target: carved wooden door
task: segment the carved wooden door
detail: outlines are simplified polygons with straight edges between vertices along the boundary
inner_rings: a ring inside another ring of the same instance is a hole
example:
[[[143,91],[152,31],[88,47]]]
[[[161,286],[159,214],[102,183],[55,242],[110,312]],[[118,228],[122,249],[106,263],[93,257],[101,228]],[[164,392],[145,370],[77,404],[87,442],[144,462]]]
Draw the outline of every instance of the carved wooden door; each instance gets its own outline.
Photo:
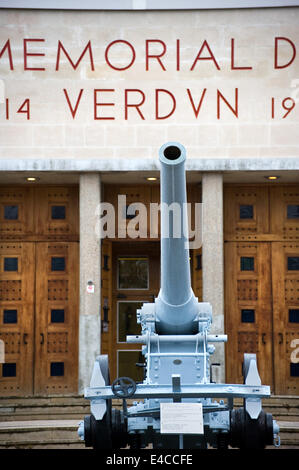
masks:
[[[226,346],[226,362],[227,380],[231,383],[243,383],[242,368],[244,353],[256,353],[260,375],[263,383],[273,386],[272,353],[272,320],[271,297],[271,271],[268,262],[270,255],[270,243],[243,243],[233,242],[225,245],[226,278],[227,278],[225,294],[226,298],[226,332],[228,336],[228,342]]]
[[[78,289],[78,243],[51,242],[37,243],[36,252],[36,335],[35,348],[36,352],[35,367],[35,393],[55,394],[60,393],[66,394],[77,392],[78,360],[78,317],[77,313],[78,307],[77,297]]]
[[[33,354],[34,324],[35,261],[35,244],[29,242],[25,243],[17,242],[0,242],[0,339],[4,344],[4,361],[0,366],[1,370],[0,381],[0,396],[31,395],[33,391],[33,380],[34,358]]]
[[[274,337],[275,390],[277,394],[295,395],[299,395],[299,243],[273,243],[272,250],[272,262],[276,268],[272,273],[273,297]]]
[[[17,187],[0,187],[0,340],[4,350],[4,357],[0,366],[0,395],[62,394],[77,392],[78,346],[78,228],[78,191],[76,187],[45,186]]]
[[[241,352],[257,352],[259,370],[264,383],[272,386],[272,392],[278,394],[295,395],[299,393],[299,214],[299,185],[291,185],[271,186],[243,186],[233,185],[225,189],[225,277],[226,331],[229,336],[226,348],[226,368],[228,381],[241,381]]]

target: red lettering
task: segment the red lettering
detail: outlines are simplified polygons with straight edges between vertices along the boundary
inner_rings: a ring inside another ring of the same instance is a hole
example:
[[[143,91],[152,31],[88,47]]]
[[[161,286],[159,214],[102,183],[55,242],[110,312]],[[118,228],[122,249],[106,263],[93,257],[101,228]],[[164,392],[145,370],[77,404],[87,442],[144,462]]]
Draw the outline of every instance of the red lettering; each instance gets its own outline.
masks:
[[[214,63],[217,69],[220,70],[220,68],[213,54],[207,41],[205,40],[202,45],[202,46],[197,55],[197,56],[194,61],[190,70],[193,71],[194,68],[197,61],[200,60],[212,60]],[[205,57],[200,57],[202,52],[205,47],[207,48],[210,55],[211,56]]]
[[[114,117],[104,117],[98,116],[97,112],[97,108],[100,106],[113,106],[116,104],[114,103],[99,103],[97,100],[97,93],[106,92],[115,92],[115,89],[95,89],[94,92],[94,119],[97,120],[113,120],[116,118]]]
[[[0,58],[1,58],[7,48],[8,58],[9,58],[10,70],[14,70],[13,63],[12,55],[11,51],[10,40],[8,39],[2,49],[0,53]]]
[[[176,100],[172,93],[167,90],[163,89],[156,89],[155,92],[155,105],[156,111],[155,116],[156,120],[160,120],[169,118],[174,112],[176,108]],[[159,94],[161,93],[165,93],[169,95],[171,97],[172,101],[172,108],[170,112],[166,115],[162,116],[159,115]]]
[[[43,42],[46,40],[44,39],[25,39],[23,40],[24,46],[24,70],[39,71],[43,71],[46,69],[44,68],[40,68],[28,67],[27,62],[27,57],[32,56],[38,57],[42,57],[46,55],[42,53],[29,53],[27,50],[27,43],[30,42]]]
[[[75,118],[80,101],[83,93],[83,89],[80,90],[75,106],[75,108],[72,107],[68,94],[66,89],[63,89],[66,99],[72,115],[73,119]]]
[[[29,99],[25,99],[25,100],[22,104],[17,111],[17,113],[22,113],[26,114],[27,118],[27,120],[30,120],[30,101]]]
[[[112,69],[120,71],[125,70],[126,70],[131,67],[135,60],[136,56],[135,50],[133,46],[127,41],[123,40],[115,40],[108,45],[105,51],[105,58],[106,62]],[[110,47],[118,43],[122,43],[128,45],[132,52],[132,57],[131,61],[127,66],[123,67],[117,67],[111,64],[110,59],[109,61],[108,54],[110,49]]]
[[[296,48],[294,44],[290,39],[283,37],[275,37],[275,47],[274,52],[275,50],[274,59],[274,68],[276,69],[280,69],[285,68],[292,64],[296,56]],[[291,59],[286,64],[280,65],[278,63],[278,49],[279,41],[284,41],[290,44],[292,48],[293,52],[293,55]]]
[[[296,104],[293,98],[289,97],[286,97],[282,102],[282,106],[287,112],[283,115],[283,119],[287,117],[289,113],[293,110]],[[290,101],[290,105],[288,107],[287,102],[288,101]]]
[[[177,39],[176,44],[176,70],[179,71],[180,69],[180,41],[181,40]]]
[[[9,100],[7,97],[5,101],[6,103],[6,120],[9,120]]]
[[[275,116],[275,99],[273,96],[271,99],[271,116],[273,120]]]
[[[233,108],[219,90],[217,88],[217,119],[220,119],[220,98],[223,100],[237,118],[238,118],[238,88],[235,88],[235,109]]]
[[[88,49],[90,59],[91,69],[93,71],[95,70],[94,66],[93,55],[91,45],[91,41],[89,41],[80,56],[76,63],[73,62],[60,40],[59,39],[58,43],[56,66],[55,70],[57,71],[59,70],[60,56],[61,50],[62,50],[69,61],[74,70],[76,70],[86,52],[87,52]]]
[[[235,53],[234,38],[232,38],[231,41],[231,69],[234,70],[250,70],[253,68],[250,66],[235,66]]]
[[[163,70],[166,71],[166,69],[160,59],[165,53],[167,48],[166,49],[166,45],[163,41],[159,40],[146,40],[146,71],[150,70],[149,69],[149,60],[150,58],[154,58],[157,59],[158,62]],[[159,54],[149,54],[149,44],[154,42],[162,44],[163,48],[163,51]]]
[[[125,89],[125,117],[126,121],[128,118],[128,108],[131,107],[135,107],[139,114],[142,120],[146,120],[145,119],[142,113],[139,108],[141,106],[142,106],[145,100],[145,95],[143,91],[139,89]],[[140,103],[136,104],[129,104],[128,101],[128,96],[131,92],[135,93],[139,93],[142,95],[142,99]]]
[[[187,89],[187,91],[189,98],[190,101],[196,118],[197,118],[200,111],[201,107],[205,94],[207,90],[206,87],[203,91],[198,105],[196,109],[194,102],[190,89]]]

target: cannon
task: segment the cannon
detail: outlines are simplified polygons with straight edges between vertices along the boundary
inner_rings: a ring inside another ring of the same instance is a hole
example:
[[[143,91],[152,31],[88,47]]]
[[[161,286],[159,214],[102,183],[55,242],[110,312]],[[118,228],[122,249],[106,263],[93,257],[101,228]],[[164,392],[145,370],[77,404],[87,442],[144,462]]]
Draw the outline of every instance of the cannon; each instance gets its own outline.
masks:
[[[228,341],[225,334],[211,334],[212,308],[208,302],[199,302],[192,289],[191,284],[187,221],[185,161],[187,152],[179,142],[169,142],[161,147],[159,154],[161,170],[161,284],[159,294],[153,303],[144,303],[141,309],[137,311],[137,321],[141,326],[141,334],[126,337],[127,342],[142,344],[142,353],[145,357],[143,382],[137,383],[129,377],[119,377],[110,384],[107,354],[96,357],[89,387],[85,389],[84,397],[90,401],[90,413],[79,425],[78,434],[87,446],[96,449],[144,448],[163,449],[204,449],[211,448],[224,449],[231,447],[246,449],[262,449],[269,445],[279,445],[279,428],[271,414],[264,412],[261,400],[270,396],[270,387],[261,384],[255,354],[244,354],[243,369],[243,384],[212,383],[210,369],[210,357],[216,349],[214,343]],[[112,408],[112,402],[114,398],[122,399],[122,409]],[[174,204],[180,209],[180,217],[174,216],[175,212],[168,209]],[[235,407],[235,398],[241,399],[242,406]],[[132,407],[126,402],[129,398],[134,400]]]

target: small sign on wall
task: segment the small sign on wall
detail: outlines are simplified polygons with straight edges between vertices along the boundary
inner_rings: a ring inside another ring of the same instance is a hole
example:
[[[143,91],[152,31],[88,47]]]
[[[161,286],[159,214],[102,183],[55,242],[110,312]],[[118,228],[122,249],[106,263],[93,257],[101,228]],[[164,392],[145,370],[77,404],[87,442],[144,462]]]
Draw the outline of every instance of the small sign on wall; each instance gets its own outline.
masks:
[[[93,294],[94,294],[95,290],[95,286],[93,282],[92,281],[88,281],[86,291],[88,292],[86,293]]]

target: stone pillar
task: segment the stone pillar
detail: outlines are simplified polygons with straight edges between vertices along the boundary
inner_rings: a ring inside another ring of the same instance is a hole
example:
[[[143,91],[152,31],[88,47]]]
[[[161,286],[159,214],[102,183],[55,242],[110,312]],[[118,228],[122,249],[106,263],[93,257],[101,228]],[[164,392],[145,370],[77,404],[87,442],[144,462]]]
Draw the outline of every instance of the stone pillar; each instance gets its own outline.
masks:
[[[101,198],[101,186],[100,175],[97,173],[86,173],[80,175],[80,304],[79,327],[79,393],[82,394],[85,387],[89,386],[95,357],[100,354],[101,329],[100,308],[101,274],[101,244],[96,234],[97,212],[97,208]],[[94,293],[87,293],[87,285],[90,280],[94,285]]]
[[[214,173],[203,173],[202,184],[203,221],[202,244],[203,244],[202,251],[203,300],[212,304],[213,320],[211,332],[217,334],[224,333],[224,268],[223,245],[223,178],[222,174]],[[225,382],[225,348],[224,343],[215,343],[216,351],[211,357],[211,363],[219,363],[221,368],[213,367],[214,378],[218,382]]]

